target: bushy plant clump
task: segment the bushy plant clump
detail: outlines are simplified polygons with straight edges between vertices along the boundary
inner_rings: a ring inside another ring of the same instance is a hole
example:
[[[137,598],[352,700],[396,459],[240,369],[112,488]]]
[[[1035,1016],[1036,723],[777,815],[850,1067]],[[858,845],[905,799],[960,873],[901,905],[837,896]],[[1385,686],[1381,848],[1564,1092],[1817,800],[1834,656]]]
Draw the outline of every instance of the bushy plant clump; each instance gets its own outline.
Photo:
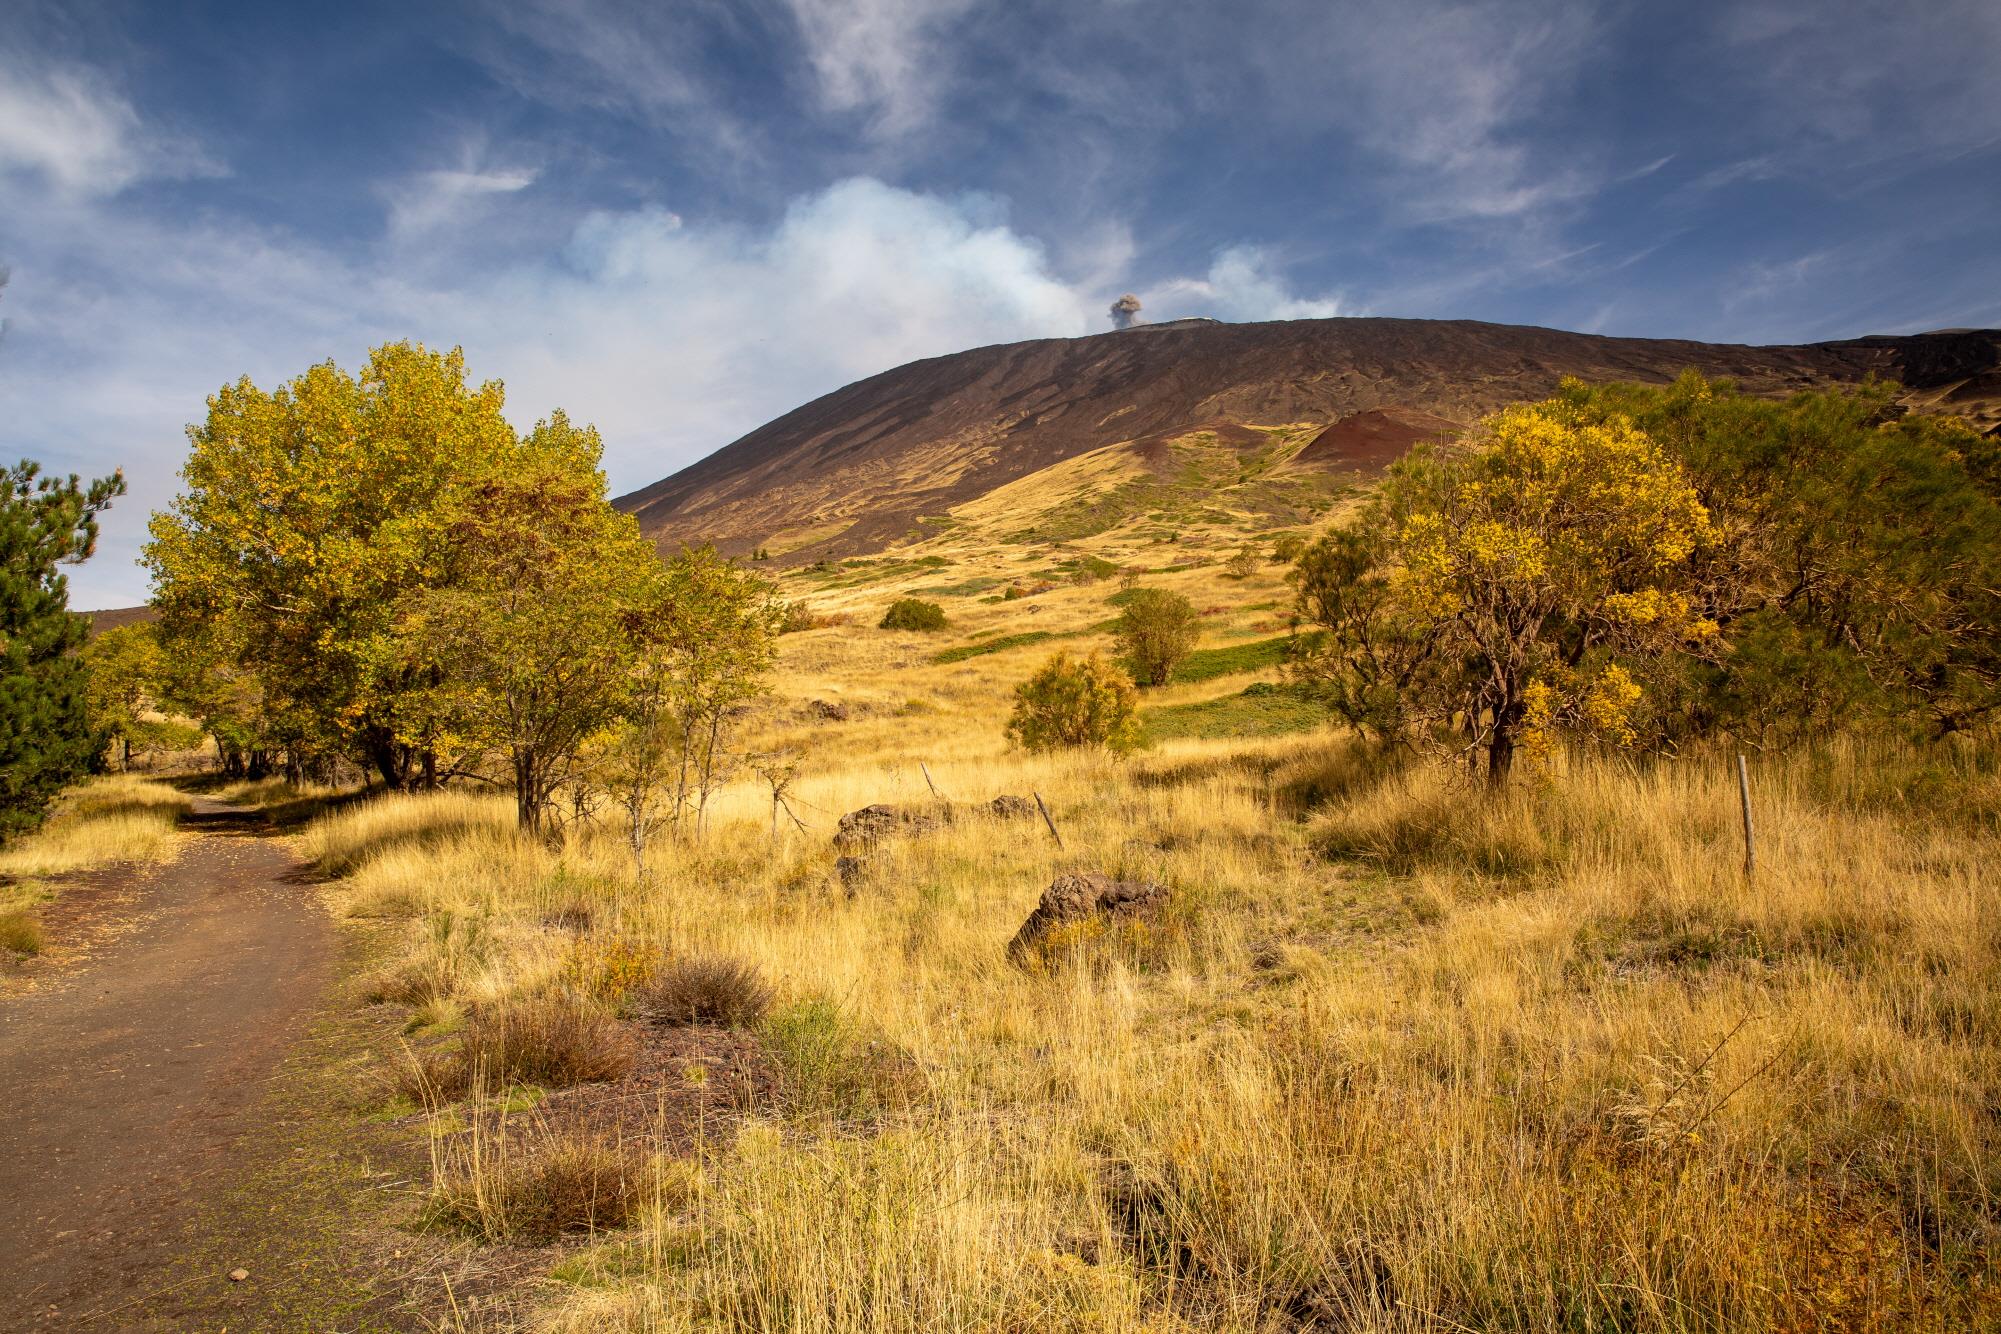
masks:
[[[1123,611],[1114,631],[1139,683],[1155,687],[1167,684],[1178,666],[1194,647],[1198,631],[1198,612],[1185,596],[1159,589],[1138,588],[1123,597]]]
[[[710,1024],[731,1027],[750,1027],[762,1020],[772,1000],[772,991],[754,965],[735,959],[719,957],[690,957],[675,960],[659,970],[643,990],[641,1000],[646,1012],[663,1023],[681,1025]]]
[[[1101,747],[1117,752],[1137,747],[1140,737],[1136,714],[1137,691],[1129,677],[1098,653],[1080,659],[1061,651],[1016,690],[1014,710],[1007,725],[1008,736],[1032,752],[1067,747]]]
[[[947,627],[947,619],[940,604],[915,598],[901,598],[892,603],[879,624],[882,629],[928,632],[940,631]]]

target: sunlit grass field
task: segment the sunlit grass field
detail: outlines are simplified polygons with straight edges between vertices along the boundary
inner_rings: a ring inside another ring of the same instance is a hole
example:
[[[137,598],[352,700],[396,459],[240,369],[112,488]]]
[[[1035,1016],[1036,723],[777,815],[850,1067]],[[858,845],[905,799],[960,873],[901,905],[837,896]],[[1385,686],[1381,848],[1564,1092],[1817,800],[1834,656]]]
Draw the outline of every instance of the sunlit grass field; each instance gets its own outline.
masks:
[[[172,854],[178,837],[175,825],[191,804],[186,796],[163,783],[134,775],[115,775],[91,781],[63,796],[43,826],[0,851],[0,875],[19,877],[44,876],[96,868],[119,862],[161,860]]]
[[[408,923],[374,993],[408,998],[416,1040],[448,1047],[468,1014],[566,990],[613,958],[728,958],[753,964],[774,993],[756,1032],[782,1089],[696,1137],[694,1157],[646,1156],[630,1222],[566,1253],[541,1320],[549,1329],[932,1330],[1962,1329],[2001,1323],[2001,907],[1995,863],[2001,761],[1990,742],[1844,744],[1751,762],[1759,867],[1745,878],[1733,756],[1656,761],[1564,756],[1491,799],[1453,769],[1391,762],[1311,717],[1266,736],[1228,735],[1232,718],[1125,758],[1010,752],[1001,733],[1011,688],[1054,648],[1102,646],[1113,581],[1063,584],[1008,601],[943,595],[949,629],[928,635],[872,629],[892,596],[1049,568],[1052,552],[949,546],[948,561],[824,593],[789,575],[786,591],[850,623],[786,637],[774,694],[743,727],[742,748],[798,756],[789,820],[748,775],[725,789],[702,838],[655,850],[642,885],[611,822],[573,824],[555,847],[517,837],[509,797],[464,791],[377,800],[322,816],[302,836],[346,915]],[[1054,875],[1078,868],[1161,882],[1171,897],[1159,918],[1088,941],[1050,968],[1013,967],[1004,947]],[[1211,563],[1146,577],[1205,608],[1204,650],[1282,634],[1287,595],[1276,565],[1235,580]],[[934,807],[933,785],[958,818],[885,843],[845,882],[830,839],[840,814],[876,802]],[[1146,692],[1148,713],[1230,700],[1278,671],[1254,652],[1244,669]],[[1063,838],[969,809],[1002,793],[1043,797]],[[1033,629],[1052,638],[941,664],[940,650]],[[452,1199],[501,1197],[468,1189],[465,1150],[440,1156]],[[1123,566],[1148,559],[1133,543],[1093,548]],[[1227,528],[1202,541],[1213,563],[1235,545]]]

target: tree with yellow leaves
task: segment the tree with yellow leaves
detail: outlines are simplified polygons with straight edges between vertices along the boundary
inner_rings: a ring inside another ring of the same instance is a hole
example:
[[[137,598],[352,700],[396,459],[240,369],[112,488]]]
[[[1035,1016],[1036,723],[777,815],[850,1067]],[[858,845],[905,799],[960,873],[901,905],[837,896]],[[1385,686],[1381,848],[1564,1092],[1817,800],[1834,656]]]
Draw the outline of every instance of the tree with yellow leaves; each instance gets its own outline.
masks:
[[[665,570],[634,520],[607,504],[598,434],[556,413],[464,487],[443,518],[444,551],[434,580],[403,595],[396,604],[384,673],[419,683],[401,713],[411,736],[455,752],[503,754],[514,781],[519,825],[542,834],[557,789],[573,777],[588,743],[617,724],[628,701],[628,679],[643,641],[636,631],[664,594]]]
[[[518,437],[503,415],[500,383],[468,384],[463,355],[399,342],[375,349],[359,376],[323,363],[273,391],[243,379],[210,397],[205,421],[188,429],[192,452],[182,472],[184,490],[167,511],[154,515],[146,553],[168,641],[210,649],[213,671],[247,673],[265,715],[258,729],[293,756],[357,749],[392,787],[430,768],[431,743],[399,711],[423,682],[387,649],[399,598],[437,581],[466,488],[515,451]]]
[[[1296,643],[1295,668],[1353,722],[1391,740],[1440,744],[1483,754],[1490,782],[1504,782],[1519,750],[1542,751],[1559,732],[1626,746],[1637,740],[1644,695],[1635,666],[1663,654],[1704,652],[1717,633],[1690,596],[1691,558],[1715,539],[1710,517],[1680,465],[1629,420],[1614,416],[1589,417],[1561,400],[1510,408],[1489,419],[1476,439],[1444,453],[1422,453],[1398,465],[1378,495],[1351,523],[1308,548],[1295,573],[1302,621],[1314,625]]]

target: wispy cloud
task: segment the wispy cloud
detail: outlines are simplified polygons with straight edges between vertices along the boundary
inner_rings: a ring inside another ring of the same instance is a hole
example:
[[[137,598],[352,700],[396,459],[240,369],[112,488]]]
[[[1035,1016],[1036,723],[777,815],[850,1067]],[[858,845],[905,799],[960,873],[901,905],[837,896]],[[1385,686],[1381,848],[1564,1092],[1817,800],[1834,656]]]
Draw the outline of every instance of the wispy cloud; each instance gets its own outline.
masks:
[[[786,0],[804,40],[806,55],[815,73],[821,102],[832,109],[867,113],[874,131],[891,136],[905,134],[923,124],[941,91],[953,80],[958,52],[943,40],[949,26],[970,8],[971,0]]]
[[[221,167],[192,144],[146,125],[105,73],[87,66],[40,61],[25,52],[0,50],[0,174],[38,177],[66,196],[88,198],[114,194],[139,181],[151,178],[183,179],[221,174]]]
[[[1930,0],[1918,7],[1881,0],[1825,0],[1811,5],[1765,0],[1721,9],[1714,23],[1720,49],[1741,72],[1759,119],[1793,158],[1834,151],[1878,161],[1916,153],[1952,153],[2001,141],[2001,98],[1995,95],[1996,72],[2001,70],[2001,7],[1990,0]]]
[[[446,226],[462,224],[495,198],[516,194],[534,185],[540,174],[539,166],[502,164],[491,161],[483,145],[469,144],[462,147],[455,166],[417,172],[384,184],[380,189],[386,205],[389,234],[400,243],[419,241]]]
[[[1286,40],[1269,41],[1262,25],[1236,24],[1252,65],[1267,72],[1273,97],[1300,123],[1332,125],[1378,156],[1391,171],[1383,189],[1400,210],[1426,221],[1517,218],[1586,193],[1596,185],[1596,170],[1580,159],[1573,146],[1548,142],[1546,114],[1570,96],[1587,65],[1602,24],[1590,0],[1506,0],[1501,4],[1368,2],[1339,6],[1291,4]]]
[[[768,3],[740,4],[724,0],[472,0],[481,20],[459,35],[466,53],[494,76],[534,102],[560,109],[586,108],[626,118],[672,140],[687,159],[717,172],[741,172],[760,164],[767,151],[768,128],[760,118],[785,90],[765,87],[746,105],[737,105],[727,72],[766,57],[786,40],[785,25]]]

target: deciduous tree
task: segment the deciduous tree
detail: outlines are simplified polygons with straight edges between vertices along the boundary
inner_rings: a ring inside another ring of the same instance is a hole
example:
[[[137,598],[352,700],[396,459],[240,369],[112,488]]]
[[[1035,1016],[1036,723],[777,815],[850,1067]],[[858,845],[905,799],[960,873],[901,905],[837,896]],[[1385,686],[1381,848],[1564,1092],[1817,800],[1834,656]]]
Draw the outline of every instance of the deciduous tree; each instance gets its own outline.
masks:
[[[1714,527],[1685,470],[1666,450],[1622,416],[1594,417],[1568,402],[1552,401],[1502,411],[1470,447],[1406,460],[1357,519],[1309,549],[1297,571],[1302,615],[1320,627],[1297,644],[1297,672],[1324,685],[1349,718],[1398,739],[1441,741],[1484,752],[1490,781],[1505,780],[1520,744],[1543,747],[1559,730],[1624,744],[1638,739],[1634,720],[1643,694],[1633,664],[1668,654],[1709,652],[1717,631],[1692,598],[1695,555],[1716,540]]]
[[[448,524],[464,513],[462,490],[514,451],[517,436],[502,414],[501,384],[468,385],[463,356],[398,342],[375,349],[358,377],[325,363],[271,392],[243,379],[212,396],[205,421],[189,429],[192,452],[183,470],[184,492],[154,520],[146,557],[169,634],[199,625],[199,640],[221,655],[216,663],[253,676],[265,713],[291,745],[356,746],[391,785],[402,786],[418,768],[427,742],[398,712],[409,693],[423,682],[402,674],[399,656],[385,651],[393,610],[406,592],[436,584],[449,546]]]
[[[712,547],[685,548],[668,561],[663,590],[642,636],[646,644],[644,672],[657,683],[672,726],[678,754],[672,805],[674,824],[698,834],[712,793],[728,776],[728,730],[739,709],[764,692],[787,610],[769,581],[720,556]]]
[[[130,769],[135,755],[156,748],[193,746],[202,734],[184,721],[167,716],[166,662],[154,624],[141,622],[109,629],[91,638],[82,649],[88,675],[87,695],[94,726],[120,752],[122,768]]]
[[[417,683],[403,711],[403,724],[439,747],[497,751],[505,755],[513,776],[519,824],[527,831],[544,832],[554,792],[573,776],[588,742],[617,723],[625,706],[642,623],[662,588],[661,562],[632,519],[607,504],[598,433],[557,413],[494,462],[441,514],[444,551],[434,582],[405,593],[395,607],[391,670]]]

